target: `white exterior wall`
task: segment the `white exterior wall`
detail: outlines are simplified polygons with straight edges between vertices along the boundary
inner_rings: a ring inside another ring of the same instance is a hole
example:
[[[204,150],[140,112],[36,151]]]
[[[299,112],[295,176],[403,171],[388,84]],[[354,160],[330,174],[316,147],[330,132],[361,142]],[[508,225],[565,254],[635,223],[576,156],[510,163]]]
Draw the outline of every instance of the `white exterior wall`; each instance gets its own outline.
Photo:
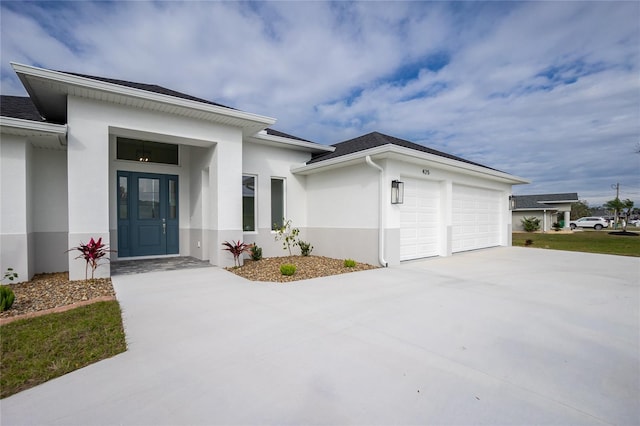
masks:
[[[234,266],[233,256],[222,248],[222,242],[242,239],[242,135],[239,129],[235,135],[235,140],[223,140],[215,148],[208,167],[209,173],[209,189],[210,193],[209,206],[209,224],[207,230],[209,246],[209,259],[212,264],[222,266]]]
[[[241,191],[232,189],[241,187],[242,165],[242,134],[241,129],[183,117],[69,96],[68,101],[69,245],[75,245],[92,237],[101,238],[113,248],[117,249],[116,187],[117,170],[173,174],[179,175],[180,255],[191,255],[191,249],[197,241],[209,240],[208,257],[211,263],[222,266],[232,265],[233,260],[228,261],[220,247],[223,240],[241,239]],[[168,143],[180,143],[180,165],[142,164],[136,162],[115,160],[115,139],[117,135]],[[203,187],[202,178],[192,181],[192,176],[206,171],[209,179],[208,208],[199,207],[197,215],[191,202],[192,185]],[[75,254],[69,253],[69,269],[72,279],[84,279],[84,261],[74,261]],[[212,155],[192,167],[190,149],[188,145],[197,145]],[[107,263],[98,269],[98,276],[107,276],[110,270]],[[207,211],[207,229],[198,228],[203,225],[202,213]],[[192,254],[202,257],[204,250]],[[85,214],[88,206],[90,214]],[[196,215],[195,222],[190,221]]]
[[[364,158],[360,164],[307,175],[307,194],[308,216],[307,239],[314,247],[313,254],[343,259],[350,258],[362,262],[378,265],[379,193],[379,171],[365,164]],[[385,198],[387,193],[385,188]]]
[[[11,268],[19,274],[18,281],[24,281],[30,279],[34,272],[33,262],[29,257],[29,235],[30,227],[28,193],[28,187],[30,180],[27,170],[27,164],[29,153],[29,145],[26,137],[2,134],[0,141],[0,271],[3,275],[7,268]]]
[[[110,244],[109,227],[109,158],[108,127],[106,122],[100,119],[99,111],[92,102],[69,96],[67,101],[68,115],[67,161],[68,167],[68,208],[69,224],[68,247],[76,247],[80,243],[86,243],[92,238],[102,238],[105,244]],[[85,279],[85,260],[76,259],[78,253],[72,250],[68,254],[70,280]],[[108,277],[110,273],[109,263],[105,262],[96,272],[96,277]]]
[[[540,219],[540,231],[545,232],[552,230],[553,223],[557,222],[557,213],[554,209],[550,211],[512,211],[513,228],[515,231],[519,231],[524,232],[524,228],[521,221],[525,217],[530,218],[534,217]]]
[[[34,255],[35,273],[67,271],[68,266],[67,257],[68,229],[68,211],[66,151],[34,148],[32,152],[32,180],[30,197],[32,206]]]
[[[262,248],[264,257],[272,257],[289,255],[287,251],[283,250],[282,243],[275,241],[276,233],[271,230],[272,223],[271,216],[271,178],[282,178],[285,182],[285,216],[292,221],[292,226],[300,229],[300,238],[304,241],[308,240],[307,225],[307,200],[306,177],[292,174],[290,170],[292,165],[304,163],[311,158],[311,154],[306,152],[262,145],[254,143],[245,143],[242,152],[242,166],[243,174],[255,176],[257,184],[255,195],[256,209],[256,232],[243,232],[243,242],[248,243],[255,243]],[[236,188],[237,192],[241,194],[242,183],[240,182]],[[291,253],[299,255],[299,249],[295,248]],[[242,210],[239,217],[242,222]],[[315,248],[313,254],[316,254]]]
[[[451,169],[434,163],[426,162],[419,164],[415,164],[393,159],[386,162],[387,183],[390,186],[392,180],[397,179],[401,181],[407,177],[429,181],[436,182],[440,185],[441,230],[440,241],[440,256],[448,256],[452,254],[453,216],[453,185],[462,185],[493,190],[502,193],[500,209],[502,213],[500,217],[501,226],[500,245],[507,246],[511,245],[511,215],[509,209],[509,198],[512,186],[508,184],[470,174],[462,170]],[[400,261],[392,254],[397,252],[395,238],[398,238],[397,247],[399,247],[400,214],[398,205],[392,205],[388,202],[388,210],[386,226],[390,235],[385,244],[389,254],[387,260],[390,265],[395,264]]]
[[[190,170],[189,171],[189,196],[188,221],[189,225],[188,234],[188,246],[181,242],[180,251],[185,250],[189,255],[202,260],[209,260],[208,232],[203,231],[210,228],[209,221],[211,214],[209,179],[209,167],[214,148],[206,148],[191,146],[183,146],[181,153],[182,157],[189,155]],[[181,219],[183,208],[181,202]]]
[[[366,164],[363,158],[362,163],[307,175],[308,219],[309,240],[316,248],[314,254],[343,258],[350,257],[366,263],[396,265],[400,263],[400,205],[391,205],[391,181],[411,178],[436,183],[439,188],[440,221],[439,255],[448,256],[452,254],[453,204],[453,185],[463,185],[497,191],[500,195],[500,245],[511,245],[511,218],[508,201],[512,185],[468,173],[463,170],[428,162],[413,162],[373,157],[373,162],[383,168],[381,199],[380,201],[380,172]],[[378,212],[382,209],[383,254],[379,254],[379,231]]]

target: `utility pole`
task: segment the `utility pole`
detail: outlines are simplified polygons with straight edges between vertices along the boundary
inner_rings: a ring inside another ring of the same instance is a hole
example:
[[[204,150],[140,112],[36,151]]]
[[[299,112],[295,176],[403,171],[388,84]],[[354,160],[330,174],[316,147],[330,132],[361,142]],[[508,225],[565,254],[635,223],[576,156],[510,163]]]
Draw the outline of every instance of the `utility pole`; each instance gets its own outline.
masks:
[[[619,199],[619,190],[620,184],[618,183],[617,182],[614,186],[612,183],[611,187],[612,189],[616,189],[616,196],[615,200],[618,201]],[[617,228],[618,222],[618,209],[615,209],[615,211],[614,216],[615,214],[614,223],[614,227]]]
[[[611,188],[614,189],[615,187],[616,191],[616,199],[619,199],[619,188],[620,184],[618,183],[614,185],[612,183]]]

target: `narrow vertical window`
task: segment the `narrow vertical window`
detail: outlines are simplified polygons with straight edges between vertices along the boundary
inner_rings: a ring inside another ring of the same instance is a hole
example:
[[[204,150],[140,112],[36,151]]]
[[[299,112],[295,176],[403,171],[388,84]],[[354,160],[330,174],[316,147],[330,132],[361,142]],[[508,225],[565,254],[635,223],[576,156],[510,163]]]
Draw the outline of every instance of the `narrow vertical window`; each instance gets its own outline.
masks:
[[[119,179],[119,218],[124,220],[128,219],[128,178],[125,176],[119,176],[118,181]]]
[[[174,179],[168,179],[169,201],[168,207],[169,211],[169,219],[177,219],[177,181]]]
[[[271,178],[271,218],[272,230],[280,229],[283,225],[283,220],[285,216],[285,207],[284,184],[284,180],[279,178]]]
[[[243,207],[243,231],[256,231],[255,218],[255,188],[256,178],[252,176],[243,175],[242,191]]]

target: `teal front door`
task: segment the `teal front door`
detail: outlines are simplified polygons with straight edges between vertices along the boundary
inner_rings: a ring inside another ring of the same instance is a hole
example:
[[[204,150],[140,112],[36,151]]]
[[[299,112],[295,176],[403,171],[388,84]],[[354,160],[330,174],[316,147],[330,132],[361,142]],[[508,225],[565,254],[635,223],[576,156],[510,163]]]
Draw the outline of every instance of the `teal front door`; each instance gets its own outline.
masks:
[[[170,175],[119,171],[117,175],[118,183],[118,257],[125,257],[179,254],[178,190],[178,176]]]

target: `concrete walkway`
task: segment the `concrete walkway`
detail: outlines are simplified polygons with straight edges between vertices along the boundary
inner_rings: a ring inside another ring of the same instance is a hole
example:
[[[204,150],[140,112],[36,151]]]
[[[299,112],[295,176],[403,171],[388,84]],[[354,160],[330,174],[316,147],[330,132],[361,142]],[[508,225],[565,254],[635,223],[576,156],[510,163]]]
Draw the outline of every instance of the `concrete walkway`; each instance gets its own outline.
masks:
[[[498,248],[405,264],[401,266],[286,284],[250,282],[215,267],[114,277],[114,285],[123,310],[129,351],[1,401],[1,425],[36,424],[79,425],[106,424],[135,425],[230,424],[605,424],[640,424],[640,259],[524,248]]]

